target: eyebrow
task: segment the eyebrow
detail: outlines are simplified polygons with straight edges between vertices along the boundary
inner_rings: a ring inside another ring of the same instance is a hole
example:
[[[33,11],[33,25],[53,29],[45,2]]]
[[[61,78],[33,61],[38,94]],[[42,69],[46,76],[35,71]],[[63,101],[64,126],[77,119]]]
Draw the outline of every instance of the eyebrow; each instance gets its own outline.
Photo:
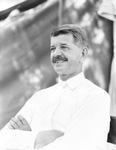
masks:
[[[59,43],[64,46],[69,46],[65,43]],[[54,45],[50,45],[50,47],[56,46]]]
[[[66,46],[68,45],[64,43],[60,43],[62,44],[61,45]]]
[[[50,45],[50,49],[52,47],[56,47],[54,45]]]

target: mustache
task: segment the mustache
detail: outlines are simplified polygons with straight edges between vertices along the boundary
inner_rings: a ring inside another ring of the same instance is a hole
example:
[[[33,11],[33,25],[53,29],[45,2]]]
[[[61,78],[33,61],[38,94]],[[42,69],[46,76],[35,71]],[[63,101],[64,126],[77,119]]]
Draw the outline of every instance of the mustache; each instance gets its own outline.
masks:
[[[52,63],[56,63],[58,61],[68,61],[68,59],[66,57],[59,55],[58,56],[54,57],[56,56],[53,56],[52,61]]]

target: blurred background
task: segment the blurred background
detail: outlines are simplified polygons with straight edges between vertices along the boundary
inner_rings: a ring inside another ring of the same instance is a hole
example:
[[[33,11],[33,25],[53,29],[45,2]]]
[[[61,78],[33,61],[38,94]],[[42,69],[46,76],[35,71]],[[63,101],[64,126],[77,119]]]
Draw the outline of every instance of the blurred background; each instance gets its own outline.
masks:
[[[50,86],[56,83],[57,75],[52,68],[50,61],[50,33],[53,28],[54,27],[60,24],[69,23],[73,23],[78,25],[82,27],[87,33],[90,45],[89,55],[84,65],[84,72],[86,77],[94,83],[102,88],[108,92],[109,92],[110,79],[111,75],[111,66],[113,55],[113,21],[98,15],[98,11],[101,5],[102,1],[100,0],[0,0],[0,129],[13,117],[31,96],[35,92],[42,89]]]

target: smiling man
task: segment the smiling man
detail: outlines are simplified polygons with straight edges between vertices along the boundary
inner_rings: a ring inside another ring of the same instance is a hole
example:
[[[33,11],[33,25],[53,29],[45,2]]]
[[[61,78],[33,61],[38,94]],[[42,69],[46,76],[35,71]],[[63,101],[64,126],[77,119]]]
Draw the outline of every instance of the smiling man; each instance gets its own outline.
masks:
[[[51,40],[51,56],[52,62],[54,69],[58,74],[62,80],[66,80],[82,72],[82,66],[83,62],[85,59],[87,55],[88,49],[88,43],[86,38],[82,31],[78,28],[77,27],[77,31],[72,30],[68,30],[68,26],[62,26],[60,30],[62,31],[60,31],[56,28],[55,28],[53,33],[50,35],[52,35]],[[73,28],[74,28],[73,24],[72,27]],[[78,34],[80,34],[80,38],[79,36]],[[67,29],[67,30],[65,29],[66,27]],[[62,29],[64,28],[65,30]]]
[[[110,115],[110,99],[108,94],[104,90],[99,87],[95,85],[84,77],[82,70],[83,63],[87,56],[89,47],[87,39],[85,34],[80,28],[75,25],[69,24],[56,27],[51,34],[51,43],[50,47],[51,53],[51,62],[54,69],[59,76],[59,82],[55,85],[46,89],[37,92],[30,98],[22,109],[18,113],[15,117],[11,119],[9,123],[2,129],[0,141],[2,141],[2,145],[6,148],[13,148],[18,149],[22,148],[24,149],[41,148],[44,150],[106,150],[107,136],[109,131]],[[8,132],[10,136],[8,137]]]

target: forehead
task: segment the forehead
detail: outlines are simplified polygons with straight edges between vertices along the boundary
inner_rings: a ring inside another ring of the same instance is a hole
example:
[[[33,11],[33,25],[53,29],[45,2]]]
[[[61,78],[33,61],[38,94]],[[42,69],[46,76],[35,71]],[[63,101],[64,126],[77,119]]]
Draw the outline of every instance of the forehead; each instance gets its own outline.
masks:
[[[61,43],[69,45],[69,44],[74,43],[74,39],[72,34],[61,34],[57,36],[52,36],[51,39],[51,45],[61,44]]]

